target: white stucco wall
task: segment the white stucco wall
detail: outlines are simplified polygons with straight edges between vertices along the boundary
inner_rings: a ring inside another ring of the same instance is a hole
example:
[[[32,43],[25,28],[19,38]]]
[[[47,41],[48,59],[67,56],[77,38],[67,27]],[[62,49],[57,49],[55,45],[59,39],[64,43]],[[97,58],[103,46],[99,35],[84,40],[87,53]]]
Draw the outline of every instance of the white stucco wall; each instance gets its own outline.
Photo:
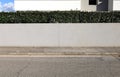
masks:
[[[113,0],[113,10],[116,11],[120,11],[120,0]]]
[[[106,23],[100,24],[92,24],[89,23],[85,24],[0,24],[0,46],[30,46],[47,47],[88,47],[105,46],[120,46],[120,24],[118,23],[114,24],[110,23],[111,24]]]
[[[23,11],[30,10],[37,11],[35,10],[44,11],[48,11],[61,10],[61,11],[68,10],[80,10],[81,8],[80,4],[81,6],[81,0],[15,0],[14,2],[14,6],[16,11]]]

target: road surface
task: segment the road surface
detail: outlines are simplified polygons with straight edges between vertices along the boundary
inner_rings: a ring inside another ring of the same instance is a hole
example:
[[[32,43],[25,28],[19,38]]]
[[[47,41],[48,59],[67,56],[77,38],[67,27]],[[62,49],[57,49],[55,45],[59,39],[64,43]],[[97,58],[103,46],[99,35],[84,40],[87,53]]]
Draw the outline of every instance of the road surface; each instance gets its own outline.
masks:
[[[0,77],[120,77],[120,58],[116,58],[111,56],[104,57],[106,56],[101,56],[103,57],[0,57]]]

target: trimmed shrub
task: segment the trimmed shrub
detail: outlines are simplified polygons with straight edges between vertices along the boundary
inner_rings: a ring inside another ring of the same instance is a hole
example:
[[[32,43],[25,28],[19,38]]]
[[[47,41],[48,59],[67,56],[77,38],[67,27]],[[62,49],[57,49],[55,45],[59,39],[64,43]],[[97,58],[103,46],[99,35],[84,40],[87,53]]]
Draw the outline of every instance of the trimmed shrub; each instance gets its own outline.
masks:
[[[117,11],[113,12],[89,12],[73,11],[49,11],[51,12],[43,11],[18,11],[16,12],[1,12],[0,15],[0,23],[120,23],[120,12]]]

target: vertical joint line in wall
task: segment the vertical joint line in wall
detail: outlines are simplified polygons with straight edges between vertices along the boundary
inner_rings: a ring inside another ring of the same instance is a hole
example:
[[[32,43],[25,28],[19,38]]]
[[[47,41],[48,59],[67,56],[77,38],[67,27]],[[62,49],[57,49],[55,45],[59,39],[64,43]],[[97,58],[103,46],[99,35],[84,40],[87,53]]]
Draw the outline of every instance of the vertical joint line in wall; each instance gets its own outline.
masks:
[[[61,43],[59,42],[61,42],[60,39],[61,41],[60,36],[60,25],[58,25],[58,35],[57,33],[58,37],[58,47],[61,47]]]

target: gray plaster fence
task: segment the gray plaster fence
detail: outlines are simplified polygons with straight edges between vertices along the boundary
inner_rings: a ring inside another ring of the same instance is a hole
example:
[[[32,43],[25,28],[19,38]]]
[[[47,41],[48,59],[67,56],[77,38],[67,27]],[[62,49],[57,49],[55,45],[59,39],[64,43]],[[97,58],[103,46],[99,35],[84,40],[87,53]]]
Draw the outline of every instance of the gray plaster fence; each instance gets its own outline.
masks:
[[[64,24],[54,24],[50,23],[52,24],[0,24],[0,47],[10,47],[8,46],[17,47],[26,47],[24,46],[31,47],[119,47],[120,45],[120,23],[89,23],[71,24],[72,23]]]

